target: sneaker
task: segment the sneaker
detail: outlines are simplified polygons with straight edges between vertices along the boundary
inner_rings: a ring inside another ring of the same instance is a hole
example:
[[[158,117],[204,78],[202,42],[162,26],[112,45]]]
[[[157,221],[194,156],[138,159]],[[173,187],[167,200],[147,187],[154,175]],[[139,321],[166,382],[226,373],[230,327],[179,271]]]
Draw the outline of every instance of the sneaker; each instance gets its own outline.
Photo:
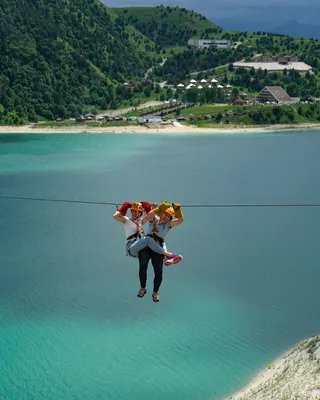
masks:
[[[167,257],[166,261],[164,263],[165,266],[169,266],[174,264],[178,264],[181,260],[182,262],[183,257],[181,255],[177,255],[173,254],[171,256]]]

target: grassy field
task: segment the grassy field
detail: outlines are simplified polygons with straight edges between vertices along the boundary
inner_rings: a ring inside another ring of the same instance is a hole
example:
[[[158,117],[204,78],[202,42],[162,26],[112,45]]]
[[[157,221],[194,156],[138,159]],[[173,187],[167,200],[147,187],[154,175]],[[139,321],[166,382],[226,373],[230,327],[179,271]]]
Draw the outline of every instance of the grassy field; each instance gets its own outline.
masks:
[[[142,113],[149,112],[147,113],[154,111],[152,110],[157,110],[160,108],[164,107],[165,106],[161,106],[157,105],[159,106],[151,106],[143,108],[133,110],[123,115],[125,117],[137,117],[141,115]]]
[[[185,51],[186,49],[186,47],[180,46],[168,46],[170,47],[166,47],[165,50],[166,56],[167,56],[173,53],[177,54]]]
[[[255,110],[260,106],[252,105],[244,106],[240,107],[240,106],[236,107],[232,105],[224,104],[206,104],[204,105],[196,105],[190,108],[182,109],[179,116],[190,117],[188,116],[200,117],[204,117],[207,115],[222,113],[226,113],[230,111],[239,112]],[[175,113],[167,115],[169,119],[175,116]]]
[[[305,123],[312,122],[320,122],[320,104],[297,104],[278,107],[280,106],[254,105],[241,106],[225,105],[199,105],[186,109],[181,110],[180,116],[188,120],[181,123],[185,124],[190,124],[202,127],[206,127],[220,126],[225,124],[246,125],[291,124]],[[167,116],[168,119],[176,118],[178,116],[174,113]]]

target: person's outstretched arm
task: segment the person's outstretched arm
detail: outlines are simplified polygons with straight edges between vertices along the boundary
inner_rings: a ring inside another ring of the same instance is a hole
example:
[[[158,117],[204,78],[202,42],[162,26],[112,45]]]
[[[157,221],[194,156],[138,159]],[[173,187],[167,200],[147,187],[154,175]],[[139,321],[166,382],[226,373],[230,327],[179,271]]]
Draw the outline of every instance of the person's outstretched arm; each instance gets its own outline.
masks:
[[[170,204],[165,201],[162,203],[157,207],[147,213],[146,217],[148,221],[154,221],[155,215],[160,216],[166,209],[170,207]]]
[[[114,213],[113,217],[117,222],[124,223],[127,219],[125,216],[128,210],[131,206],[131,203],[129,202],[124,202],[122,206]]]
[[[144,217],[148,220],[146,221],[150,221],[152,222],[154,220],[155,216],[155,212],[156,211],[152,210]]]
[[[141,204],[144,210],[145,214],[144,218],[142,219],[141,224],[144,225],[145,223],[149,221],[148,215],[151,211],[152,209],[150,203],[143,201],[142,200]]]
[[[184,217],[181,209],[181,205],[179,203],[175,203],[174,202],[173,207],[175,211],[175,218],[171,220],[170,226],[171,228],[179,225],[184,221]]]

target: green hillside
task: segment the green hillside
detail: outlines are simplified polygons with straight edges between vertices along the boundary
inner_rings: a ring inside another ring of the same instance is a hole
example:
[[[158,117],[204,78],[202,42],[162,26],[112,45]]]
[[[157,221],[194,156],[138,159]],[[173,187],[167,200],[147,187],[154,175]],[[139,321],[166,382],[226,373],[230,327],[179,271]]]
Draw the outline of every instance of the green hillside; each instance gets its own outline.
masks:
[[[1,0],[0,7],[0,124],[18,124],[28,121],[75,117],[88,110],[105,110],[125,105],[135,106],[147,100],[163,100],[174,97],[182,101],[186,99],[182,91],[176,91],[171,88],[162,89],[156,84],[165,81],[169,84],[187,83],[191,79],[214,78],[223,84],[232,84],[236,94],[244,91],[252,97],[266,85],[281,85],[294,97],[320,97],[320,40],[297,39],[275,34],[224,31],[198,13],[177,7],[137,7],[112,9],[95,0]],[[312,72],[304,76],[294,72],[270,73],[264,71],[234,70],[232,62],[249,59],[256,54],[281,55],[296,55],[313,68]],[[229,49],[189,49],[187,43],[189,38],[219,38],[230,39],[234,46]],[[200,101],[204,103],[228,101],[208,94]],[[122,84],[131,79],[138,84],[133,88],[124,88]],[[146,75],[154,82],[147,86],[141,84]]]
[[[218,33],[221,29],[201,15],[193,11],[188,10],[184,8],[174,7],[168,7],[158,6],[156,7],[141,7],[115,8],[114,10],[139,31],[158,45],[162,47],[175,46],[186,46],[188,41],[192,37],[200,37],[205,34]]]
[[[230,49],[205,49],[201,50],[187,49],[178,53],[171,53],[163,67],[158,67],[153,70],[155,80],[166,81],[170,84],[187,83],[191,78],[202,79],[216,78],[221,84],[231,84],[240,90],[255,94],[262,90],[264,86],[275,86],[279,85],[286,89],[292,97],[320,97],[320,41],[309,39],[296,39],[286,36],[263,33],[229,32],[225,31],[216,34],[212,33],[210,38],[226,38],[231,39],[234,47]],[[294,71],[274,72],[258,71],[241,69],[234,69],[232,65],[235,61],[245,60],[249,61],[255,54],[274,55],[295,55],[312,67],[312,72],[304,75]]]
[[[112,10],[95,0],[0,0],[0,122],[5,123],[18,123],[23,119],[33,120],[40,117],[48,119],[79,115],[86,105],[104,109],[117,104],[126,93],[120,90],[115,91],[116,83],[131,79],[142,79],[147,68],[153,63],[155,45],[134,28],[128,24]]]

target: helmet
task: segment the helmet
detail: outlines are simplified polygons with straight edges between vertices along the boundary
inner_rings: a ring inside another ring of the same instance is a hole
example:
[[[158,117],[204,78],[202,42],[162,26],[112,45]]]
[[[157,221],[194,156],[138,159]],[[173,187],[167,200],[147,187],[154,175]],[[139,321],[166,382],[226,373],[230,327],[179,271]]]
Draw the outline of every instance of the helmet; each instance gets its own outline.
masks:
[[[135,210],[141,212],[143,212],[143,209],[141,204],[137,202],[133,202],[131,206],[131,210]]]
[[[172,217],[174,214],[174,209],[172,207],[168,207],[170,208],[167,208],[164,212],[168,214]]]

